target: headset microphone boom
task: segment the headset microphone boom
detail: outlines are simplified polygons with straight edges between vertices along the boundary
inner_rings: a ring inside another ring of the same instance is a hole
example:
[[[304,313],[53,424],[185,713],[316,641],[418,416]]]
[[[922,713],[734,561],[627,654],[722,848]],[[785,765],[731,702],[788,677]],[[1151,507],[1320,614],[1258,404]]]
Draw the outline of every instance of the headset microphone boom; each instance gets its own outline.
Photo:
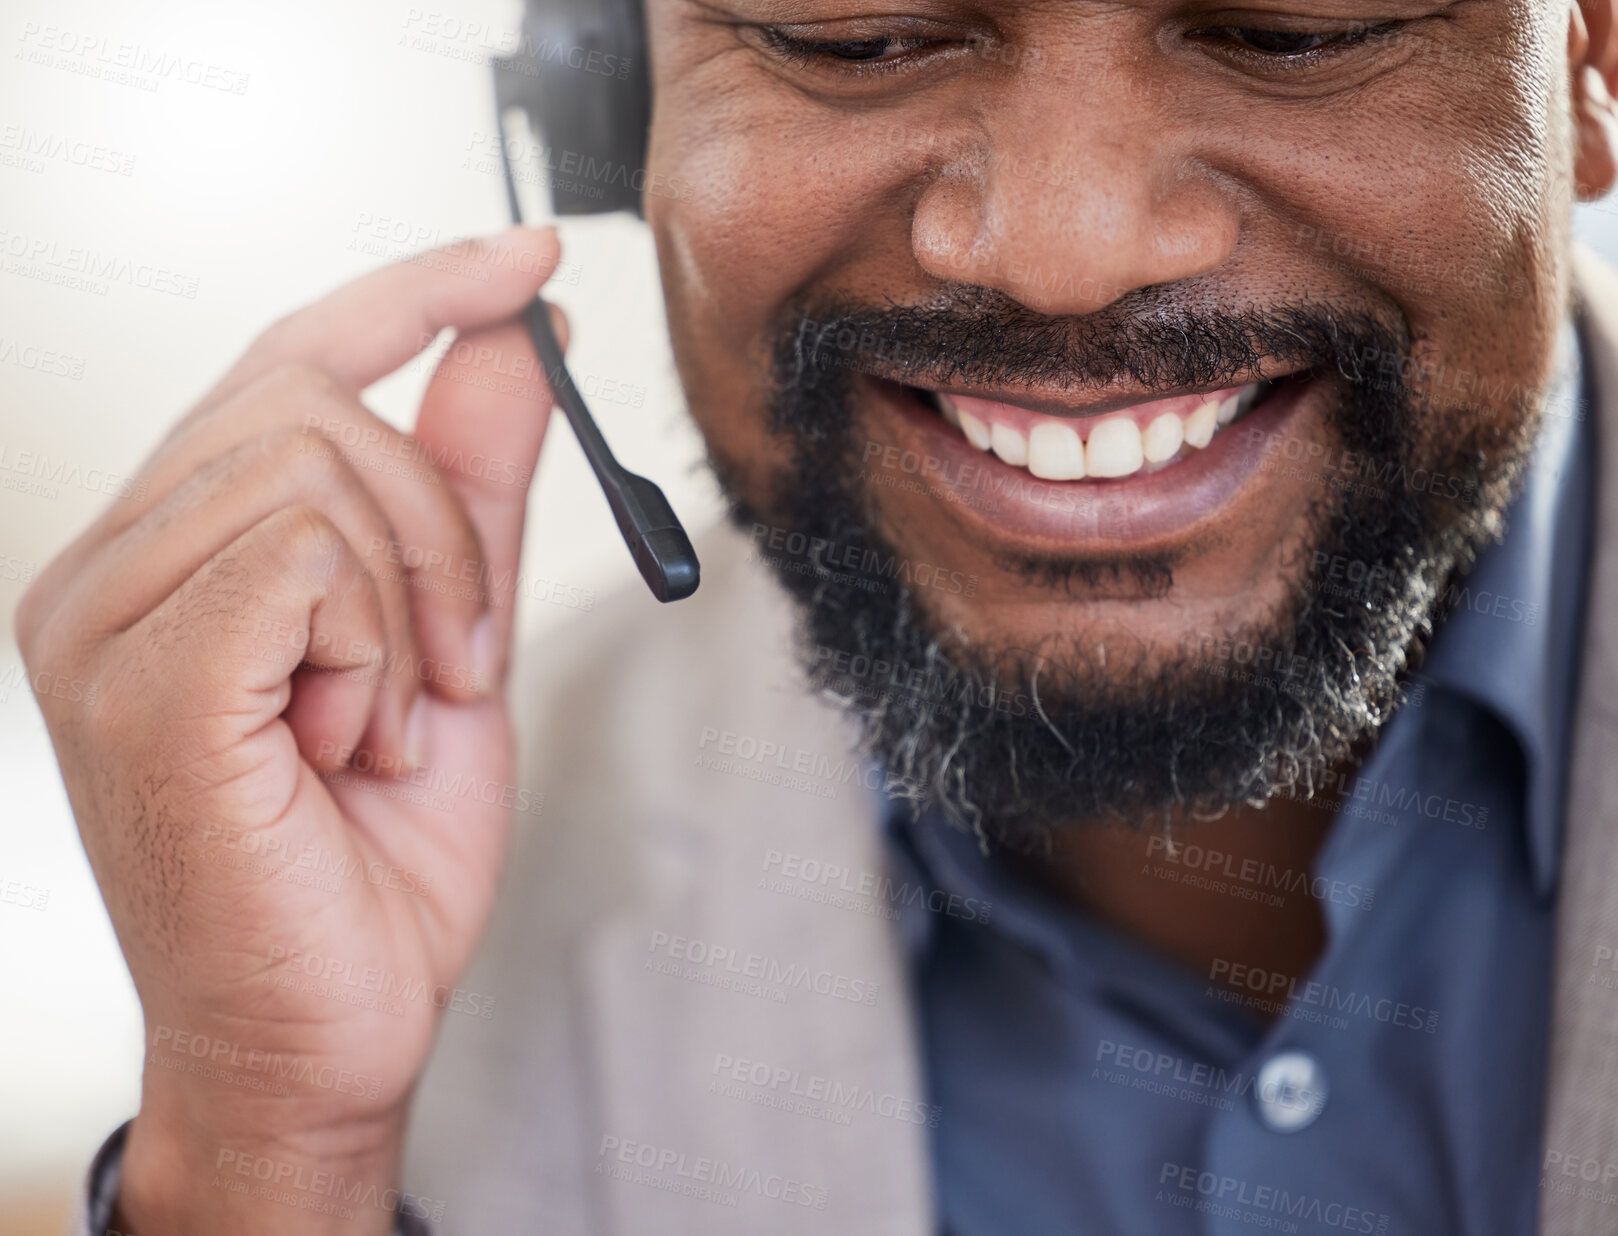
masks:
[[[517,53],[493,60],[497,139],[512,222],[522,222],[503,121],[508,108],[521,107],[531,130],[564,158],[608,169],[605,176],[552,182],[552,207],[557,216],[627,210],[641,216],[644,160],[651,102],[642,0],[529,0]],[[659,602],[691,596],[699,583],[699,564],[692,544],[662,491],[653,482],[624,468],[616,459],[569,374],[544,301],[536,298],[523,315],[541,367],[603,490],[640,573]]]

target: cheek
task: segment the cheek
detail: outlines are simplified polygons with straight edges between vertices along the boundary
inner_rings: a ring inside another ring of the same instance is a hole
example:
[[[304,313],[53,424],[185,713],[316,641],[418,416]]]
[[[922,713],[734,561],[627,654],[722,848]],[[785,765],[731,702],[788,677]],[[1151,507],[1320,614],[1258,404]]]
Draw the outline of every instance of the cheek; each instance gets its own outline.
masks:
[[[803,104],[770,106],[751,96],[744,106],[698,76],[660,96],[649,153],[649,171],[681,186],[677,197],[646,199],[646,212],[656,240],[674,358],[693,413],[711,448],[740,480],[755,504],[768,498],[771,474],[787,466],[786,445],[769,437],[762,403],[770,363],[771,329],[783,306],[806,287],[862,288],[879,296],[896,285],[886,277],[897,268],[909,278],[908,210],[893,208],[907,173],[899,158],[872,153],[869,118],[808,119]]]
[[[676,199],[647,203],[647,219],[654,233],[674,358],[693,416],[713,452],[756,506],[772,489],[770,459],[783,469],[787,461],[780,444],[770,442],[762,403],[769,363],[766,319],[797,279],[800,247],[791,242],[813,224],[766,188],[781,175],[743,141],[725,139],[715,126],[691,124],[672,142],[659,142],[655,126],[649,161],[654,169],[680,178],[683,193]]]
[[[1555,338],[1568,311],[1570,206],[1563,184],[1569,169],[1567,120],[1546,104],[1551,97],[1542,82],[1501,76],[1489,102],[1479,98],[1476,111],[1460,111],[1452,141],[1426,145],[1412,153],[1420,165],[1402,178],[1408,203],[1399,216],[1387,215],[1382,226],[1387,235],[1412,234],[1411,252],[1401,265],[1390,264],[1380,282],[1405,305],[1417,337],[1415,383],[1438,409],[1462,409],[1500,427],[1521,419],[1538,403],[1551,376]]]
[[[911,273],[907,181],[911,173],[904,148],[890,145],[886,125],[859,114],[824,117],[798,99],[775,99],[755,84],[745,107],[718,102],[700,75],[661,103],[651,145],[653,170],[681,182],[679,199],[648,204],[648,216],[657,234],[665,279],[698,330],[732,345],[759,335],[761,321],[799,290],[809,284],[882,290],[881,278],[897,269]]]
[[[1568,275],[1565,264],[1570,212],[1571,131],[1557,41],[1538,31],[1501,31],[1498,46],[1435,57],[1428,73],[1408,73],[1410,85],[1357,113],[1353,123],[1333,122],[1289,132],[1285,152],[1270,155],[1254,133],[1244,142],[1246,174],[1261,196],[1255,230],[1269,233],[1260,250],[1297,290],[1362,286],[1396,304],[1416,334],[1417,381],[1439,408],[1473,405],[1501,419],[1519,414],[1521,401],[1500,393],[1538,391],[1548,378],[1554,339],[1567,309]],[[1224,150],[1225,168],[1235,171],[1239,150]],[[1527,60],[1529,48],[1541,48],[1542,60]]]

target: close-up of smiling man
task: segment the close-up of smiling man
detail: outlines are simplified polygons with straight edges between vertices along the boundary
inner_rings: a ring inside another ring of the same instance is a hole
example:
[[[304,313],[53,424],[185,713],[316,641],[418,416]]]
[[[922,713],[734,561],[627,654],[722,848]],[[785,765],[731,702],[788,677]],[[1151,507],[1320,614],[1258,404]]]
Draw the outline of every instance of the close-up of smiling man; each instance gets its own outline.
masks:
[[[1618,181],[1618,28],[1613,0],[534,0],[502,75],[549,146],[559,211],[639,210],[654,240],[677,376],[732,518],[694,538],[702,585],[666,609],[624,592],[553,636],[512,644],[528,489],[563,368],[534,360],[567,324],[535,306],[560,257],[554,230],[527,226],[385,267],[273,324],[140,467],[144,503],[116,503],[38,575],[16,626],[89,859],[140,998],[148,1046],[138,1114],[95,1157],[75,1233],[818,1233],[926,1236],[1284,1232],[1573,1236],[1618,1231],[1618,563],[1618,280],[1572,238],[1572,211]],[[359,395],[453,329],[410,434],[379,420]],[[660,600],[684,594],[647,563],[677,559],[685,538],[630,501],[619,520]],[[302,855],[363,875],[329,892],[240,857]],[[481,381],[489,357],[517,358],[546,384]],[[38,686],[69,676],[101,684],[93,711]],[[558,46],[613,69],[584,76]]]

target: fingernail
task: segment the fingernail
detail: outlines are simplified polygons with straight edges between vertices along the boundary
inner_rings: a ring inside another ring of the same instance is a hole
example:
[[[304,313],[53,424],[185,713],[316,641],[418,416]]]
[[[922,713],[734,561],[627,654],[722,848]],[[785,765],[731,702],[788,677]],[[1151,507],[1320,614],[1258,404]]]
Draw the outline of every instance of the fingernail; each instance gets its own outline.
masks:
[[[502,654],[493,614],[485,614],[475,623],[470,636],[470,651],[473,668],[480,690],[487,692],[493,690],[500,679]]]
[[[428,699],[425,693],[420,693],[412,705],[406,720],[405,737],[405,756],[411,767],[421,767],[426,761],[428,742],[428,720],[427,716]]]
[[[522,224],[514,224],[505,231],[504,236],[512,239],[516,239],[526,234],[537,236],[558,236],[557,228],[552,224],[542,224],[524,223]]]

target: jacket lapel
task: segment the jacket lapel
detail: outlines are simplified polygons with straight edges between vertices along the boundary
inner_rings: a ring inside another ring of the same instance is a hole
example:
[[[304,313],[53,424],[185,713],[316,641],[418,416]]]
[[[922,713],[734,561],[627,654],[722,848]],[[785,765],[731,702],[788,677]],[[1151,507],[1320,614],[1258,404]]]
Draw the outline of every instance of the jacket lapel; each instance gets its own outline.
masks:
[[[1595,525],[1580,695],[1576,713],[1558,913],[1552,1033],[1541,1188],[1541,1236],[1576,1236],[1618,1228],[1618,826],[1618,632],[1610,616],[1618,610],[1618,452],[1618,279],[1599,261],[1581,251],[1576,268],[1585,364],[1591,369],[1596,395],[1597,476]]]
[[[884,900],[841,892],[885,871],[877,794],[864,786],[841,715],[807,694],[791,653],[791,605],[735,532],[724,526],[700,539],[703,587],[692,599],[664,609],[635,588],[530,648],[512,693],[519,712],[520,785],[534,789],[534,810],[520,817],[490,927],[463,987],[481,994],[491,1016],[446,1018],[413,1114],[407,1176],[418,1194],[442,1200],[445,1233],[542,1231],[553,1236],[819,1236],[928,1236],[932,1229],[927,1130],[912,1120],[922,1091],[900,942]]]
[[[921,1236],[931,1225],[926,1132],[907,1115],[922,1098],[901,947],[887,901],[844,892],[886,871],[877,792],[867,786],[842,716],[807,694],[791,655],[792,616],[787,601],[728,529],[704,546],[706,608],[684,613],[707,628],[684,646],[715,650],[694,682],[671,683],[661,706],[635,701],[657,719],[641,751],[676,751],[676,757],[626,761],[644,784],[623,796],[638,835],[622,849],[640,887],[588,940],[580,961],[579,987],[597,1061],[597,1193],[605,1231],[617,1233],[856,1233]],[[673,1199],[668,1190],[688,1188],[721,1196]],[[690,666],[691,653],[665,663]],[[608,1137],[621,1145],[599,1154]]]

